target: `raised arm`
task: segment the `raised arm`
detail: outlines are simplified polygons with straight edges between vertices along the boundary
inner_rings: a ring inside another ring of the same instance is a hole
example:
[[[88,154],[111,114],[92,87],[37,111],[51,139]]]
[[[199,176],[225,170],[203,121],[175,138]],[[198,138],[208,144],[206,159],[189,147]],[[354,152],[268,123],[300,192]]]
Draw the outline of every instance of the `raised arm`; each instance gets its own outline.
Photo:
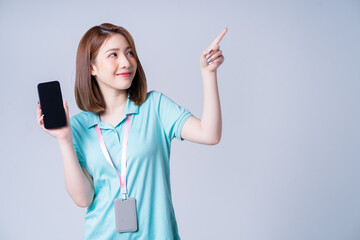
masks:
[[[39,126],[46,132],[57,139],[59,145],[63,163],[64,168],[65,184],[68,193],[75,203],[80,207],[86,207],[92,202],[94,194],[94,189],[92,177],[90,176],[85,167],[81,168],[76,156],[73,144],[71,131],[69,117],[69,112],[68,107],[66,101],[64,101],[64,107],[66,114],[68,125],[62,128],[54,129],[49,130],[44,128],[43,117],[40,106],[38,103],[37,114],[37,121]]]
[[[217,68],[224,62],[224,58],[220,49],[219,43],[228,30],[226,27],[215,39],[206,50],[203,51],[200,58],[200,63],[201,73],[203,81],[204,95],[203,111],[201,119],[192,116],[188,118],[183,127],[181,133],[181,137],[186,140],[202,144],[213,145],[218,144],[221,138],[222,127],[221,110],[217,80]]]

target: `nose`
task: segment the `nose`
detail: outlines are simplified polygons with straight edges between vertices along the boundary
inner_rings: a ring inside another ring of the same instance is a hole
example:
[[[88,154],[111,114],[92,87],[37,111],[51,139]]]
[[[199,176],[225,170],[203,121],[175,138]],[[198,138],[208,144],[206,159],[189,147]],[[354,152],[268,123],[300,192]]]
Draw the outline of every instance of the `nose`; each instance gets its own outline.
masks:
[[[119,63],[119,64],[121,67],[122,68],[127,68],[131,67],[131,63],[127,57],[126,55],[122,54],[121,55],[118,59]]]

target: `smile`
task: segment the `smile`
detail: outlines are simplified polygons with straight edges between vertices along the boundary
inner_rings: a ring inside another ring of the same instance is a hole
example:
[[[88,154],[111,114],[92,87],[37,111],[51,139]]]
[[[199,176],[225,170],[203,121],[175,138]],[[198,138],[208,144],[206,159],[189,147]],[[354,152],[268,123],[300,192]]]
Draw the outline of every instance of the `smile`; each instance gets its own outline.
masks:
[[[127,77],[128,77],[132,74],[129,72],[124,73],[116,74],[116,76]]]

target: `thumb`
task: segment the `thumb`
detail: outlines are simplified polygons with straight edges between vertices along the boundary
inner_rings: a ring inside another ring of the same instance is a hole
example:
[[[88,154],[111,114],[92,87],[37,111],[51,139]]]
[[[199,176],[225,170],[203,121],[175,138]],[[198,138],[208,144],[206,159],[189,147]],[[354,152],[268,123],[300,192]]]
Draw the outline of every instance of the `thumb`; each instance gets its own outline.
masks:
[[[67,101],[65,100],[64,99],[63,104],[65,111],[66,117],[69,121],[69,108],[67,104]]]

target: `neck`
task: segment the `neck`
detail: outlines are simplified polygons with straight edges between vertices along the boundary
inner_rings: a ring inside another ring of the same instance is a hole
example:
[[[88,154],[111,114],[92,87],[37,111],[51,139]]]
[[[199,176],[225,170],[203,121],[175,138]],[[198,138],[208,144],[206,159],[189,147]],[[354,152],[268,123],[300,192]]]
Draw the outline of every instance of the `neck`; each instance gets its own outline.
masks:
[[[105,112],[100,115],[103,116],[111,116],[122,115],[126,105],[128,95],[127,90],[121,90],[123,91],[119,91],[108,93],[103,95],[105,100],[106,106]]]

